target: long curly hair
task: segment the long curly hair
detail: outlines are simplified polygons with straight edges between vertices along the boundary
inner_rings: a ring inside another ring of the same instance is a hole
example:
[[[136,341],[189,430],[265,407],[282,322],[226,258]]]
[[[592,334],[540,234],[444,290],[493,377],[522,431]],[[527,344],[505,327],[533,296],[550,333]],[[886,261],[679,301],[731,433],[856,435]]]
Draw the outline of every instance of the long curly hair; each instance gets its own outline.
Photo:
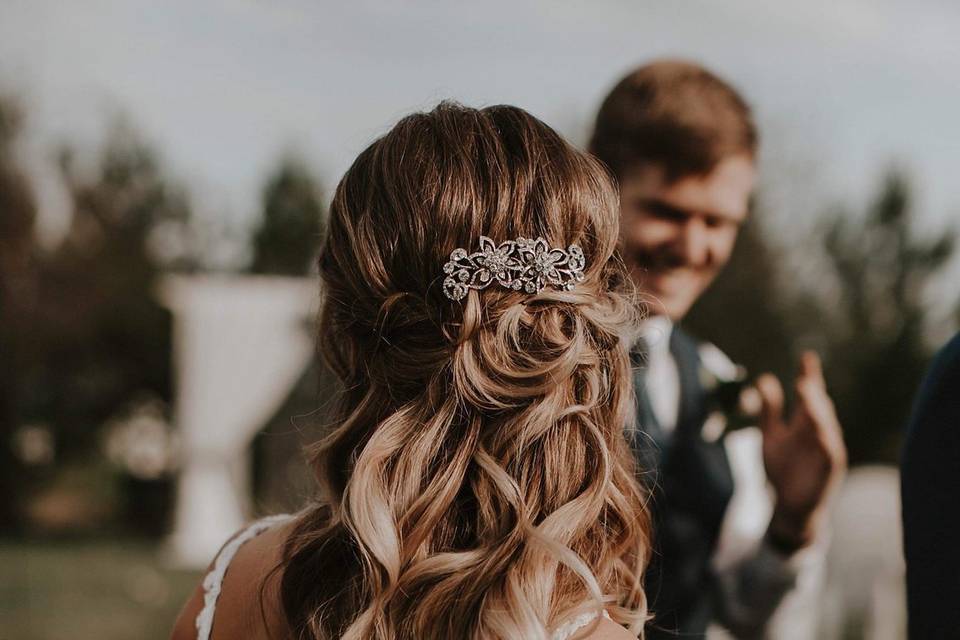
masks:
[[[545,638],[572,615],[605,609],[613,619],[640,634],[647,613],[641,578],[649,555],[649,521],[633,457],[624,436],[634,414],[629,351],[639,314],[617,253],[619,203],[611,179],[598,163],[572,147],[547,125],[517,107],[497,106],[476,110],[444,102],[430,112],[409,115],[360,154],[336,189],[319,265],[323,286],[319,341],[321,353],[342,384],[331,432],[310,453],[321,486],[316,502],[303,511],[284,547],[280,599],[293,636],[301,639]],[[534,295],[493,285],[454,303],[442,294],[443,266],[454,247],[474,250],[481,234],[496,240],[543,236],[555,248],[579,243],[586,257],[585,279],[570,290],[547,288]]]

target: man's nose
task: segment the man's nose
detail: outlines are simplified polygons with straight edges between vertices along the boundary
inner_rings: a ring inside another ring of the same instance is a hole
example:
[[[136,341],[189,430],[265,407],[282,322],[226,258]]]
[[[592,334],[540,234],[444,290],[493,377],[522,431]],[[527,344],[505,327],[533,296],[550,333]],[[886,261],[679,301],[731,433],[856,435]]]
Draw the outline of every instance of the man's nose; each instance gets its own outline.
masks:
[[[698,217],[692,217],[686,221],[680,236],[680,249],[686,263],[691,266],[704,266],[710,260],[710,251],[708,230],[703,221]]]

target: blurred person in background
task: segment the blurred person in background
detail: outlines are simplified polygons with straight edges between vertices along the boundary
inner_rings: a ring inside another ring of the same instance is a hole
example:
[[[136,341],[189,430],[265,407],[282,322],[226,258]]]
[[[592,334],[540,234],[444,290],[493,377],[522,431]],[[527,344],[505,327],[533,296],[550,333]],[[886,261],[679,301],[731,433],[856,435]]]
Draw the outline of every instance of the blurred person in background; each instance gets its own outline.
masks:
[[[815,353],[804,353],[796,383],[796,407],[785,413],[783,388],[773,375],[760,376],[753,391],[759,427],[727,436],[728,426],[714,416],[711,380],[737,381],[738,369],[717,347],[696,340],[677,325],[726,264],[749,211],[757,174],[756,160],[758,137],[749,106],[729,84],[697,64],[665,60],[639,68],[623,78],[601,104],[589,149],[610,168],[621,187],[621,230],[625,262],[651,310],[635,350],[638,431],[631,438],[642,467],[658,470],[647,478],[654,515],[654,555],[645,580],[654,620],[647,626],[647,638],[702,638],[718,624],[738,638],[799,638],[815,636],[816,583],[824,553],[823,533],[827,499],[843,474],[847,460],[841,432]]]
[[[960,555],[957,542],[960,525],[960,384],[960,335],[956,335],[938,354],[920,388],[909,424],[902,454],[901,469],[902,510],[907,580],[908,627],[910,638],[952,638],[960,634]]]
[[[551,129],[519,108],[500,106],[476,110],[443,103],[433,111],[409,116],[360,154],[335,191],[320,262],[323,296],[319,342],[326,362],[343,385],[332,432],[316,447],[313,460],[322,495],[299,514],[259,520],[227,542],[180,616],[173,638],[345,638],[349,639],[554,638],[629,639],[642,632],[647,613],[641,581],[648,559],[648,518],[634,458],[622,428],[635,414],[630,352],[638,328],[636,303],[625,294],[629,278],[617,256],[619,210],[615,186],[598,162],[573,148]]]

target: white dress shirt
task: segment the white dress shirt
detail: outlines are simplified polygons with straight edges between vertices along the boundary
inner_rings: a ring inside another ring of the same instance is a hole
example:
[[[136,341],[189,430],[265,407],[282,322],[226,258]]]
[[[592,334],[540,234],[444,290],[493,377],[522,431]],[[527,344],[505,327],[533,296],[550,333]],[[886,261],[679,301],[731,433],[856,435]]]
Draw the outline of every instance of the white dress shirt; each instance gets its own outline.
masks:
[[[641,336],[645,342],[646,352],[646,372],[645,381],[648,398],[661,429],[668,434],[675,430],[679,409],[680,387],[678,367],[670,351],[670,337],[674,326],[666,316],[656,316],[646,320],[641,326]]]
[[[764,537],[773,508],[774,497],[768,485],[762,460],[762,435],[757,427],[733,431],[724,437],[724,444],[733,476],[734,490],[723,520],[716,550],[712,559],[715,574],[718,611],[723,622],[732,632],[717,624],[711,625],[707,635],[708,640],[767,638],[775,640],[807,640],[816,637],[818,595],[823,579],[823,563],[826,549],[822,540],[786,558],[767,544]],[[665,316],[654,316],[644,322],[640,329],[647,348],[646,392],[655,416],[663,431],[668,434],[675,430],[680,403],[679,370],[669,348],[673,324]],[[702,343],[699,352],[702,366],[718,379],[732,379],[739,368],[713,344]]]

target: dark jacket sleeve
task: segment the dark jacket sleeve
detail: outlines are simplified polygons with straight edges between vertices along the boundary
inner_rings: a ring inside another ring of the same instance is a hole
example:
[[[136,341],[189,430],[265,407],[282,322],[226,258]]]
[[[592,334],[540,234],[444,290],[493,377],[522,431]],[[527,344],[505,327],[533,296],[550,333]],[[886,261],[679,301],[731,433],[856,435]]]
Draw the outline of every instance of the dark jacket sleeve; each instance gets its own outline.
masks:
[[[902,498],[910,638],[916,639],[960,637],[960,333],[936,357],[918,393],[910,421],[902,454]]]

